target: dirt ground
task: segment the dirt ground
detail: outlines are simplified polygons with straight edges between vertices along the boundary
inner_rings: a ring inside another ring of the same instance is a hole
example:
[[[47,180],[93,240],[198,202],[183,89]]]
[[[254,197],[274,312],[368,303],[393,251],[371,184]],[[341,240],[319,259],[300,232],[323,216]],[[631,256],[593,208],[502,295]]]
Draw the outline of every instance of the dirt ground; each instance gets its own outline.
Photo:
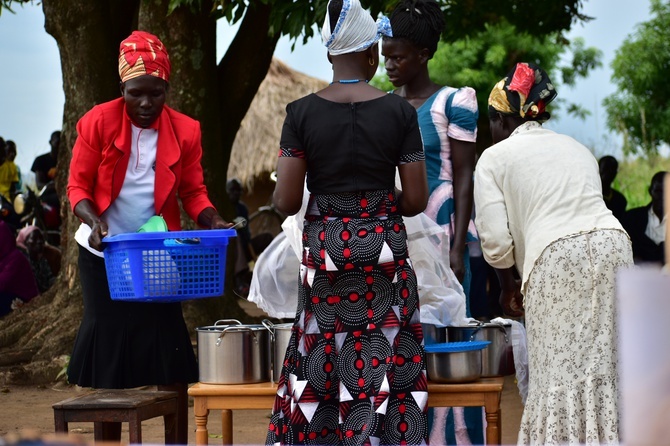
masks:
[[[17,438],[36,436],[46,438],[54,434],[54,421],[52,404],[77,395],[89,390],[63,384],[56,384],[52,386],[12,386],[0,387],[0,446],[5,442],[11,444],[17,442]],[[236,444],[263,444],[269,420],[269,410],[239,410],[233,412],[234,428],[233,438]],[[503,444],[516,444],[517,434],[522,408],[517,388],[514,382],[514,376],[506,377],[501,406],[502,418],[502,436]],[[162,418],[155,418],[142,422],[142,435],[144,444],[164,444],[164,435]],[[69,423],[70,434],[76,436],[71,440],[78,442],[93,443],[93,423]],[[211,444],[221,443],[221,411],[211,410],[209,418],[208,427]],[[195,424],[192,406],[189,417],[189,444],[195,444]],[[123,423],[122,441],[128,443],[127,423]]]

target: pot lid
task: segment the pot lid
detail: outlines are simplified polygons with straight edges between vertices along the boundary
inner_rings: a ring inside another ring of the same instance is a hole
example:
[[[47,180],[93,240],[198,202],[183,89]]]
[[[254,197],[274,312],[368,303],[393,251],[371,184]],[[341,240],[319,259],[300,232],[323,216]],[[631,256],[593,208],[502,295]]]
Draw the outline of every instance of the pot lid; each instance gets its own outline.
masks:
[[[195,331],[208,332],[220,332],[226,329],[230,332],[236,331],[263,330],[268,330],[265,326],[258,324],[232,324],[230,325],[216,325],[197,327]]]
[[[492,341],[471,341],[469,342],[457,342],[437,343],[424,346],[427,353],[459,352],[478,350],[486,348]]]
[[[511,323],[485,322],[487,323],[481,322],[473,322],[467,325],[450,325],[446,328],[477,328],[504,327],[511,327]]]

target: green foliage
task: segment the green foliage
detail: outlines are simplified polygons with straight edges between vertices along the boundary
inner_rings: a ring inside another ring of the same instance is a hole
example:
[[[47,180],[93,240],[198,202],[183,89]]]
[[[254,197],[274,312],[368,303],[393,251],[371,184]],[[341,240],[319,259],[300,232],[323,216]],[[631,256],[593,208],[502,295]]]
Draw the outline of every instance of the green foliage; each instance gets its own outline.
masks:
[[[480,111],[486,114],[488,96],[493,86],[519,61],[536,62],[551,74],[561,52],[563,46],[555,42],[555,35],[538,37],[519,31],[512,25],[505,21],[495,25],[486,25],[485,30],[474,35],[448,44],[441,44],[433,59],[429,63],[430,73],[436,83],[455,86],[472,86],[477,92]]]
[[[5,10],[11,13],[16,13],[16,12],[12,7],[13,4],[18,4],[22,6],[23,6],[23,4],[29,3],[33,4],[35,0],[0,0],[0,16],[4,10]]]
[[[647,205],[651,200],[648,190],[652,178],[654,174],[660,171],[670,171],[670,159],[657,156],[653,156],[650,158],[638,157],[634,159],[624,161],[619,164],[619,171],[613,185],[613,187],[623,193],[628,202],[627,209],[643,206]]]
[[[562,66],[560,69],[563,81],[566,85],[574,85],[579,77],[585,78],[591,70],[602,66],[601,60],[602,58],[602,51],[594,47],[585,48],[585,42],[583,38],[577,37],[569,44],[573,55],[572,63],[567,66]]]
[[[321,24],[326,12],[327,0],[297,1],[275,0],[258,0],[254,1],[242,0],[217,0],[214,5],[217,16],[224,17],[229,23],[234,24],[242,18],[247,8],[254,8],[256,3],[269,4],[273,7],[270,19],[270,25],[267,31],[270,36],[278,33],[289,36],[295,40],[302,35],[304,44],[314,35],[314,24]],[[171,0],[171,4],[179,5],[185,2],[197,2],[201,0]],[[378,1],[376,3],[384,4],[386,2]]]
[[[542,36],[563,30],[568,30],[575,21],[587,21],[591,19],[579,12],[582,7],[582,0],[556,0],[541,2],[530,0],[485,0],[473,1],[443,0],[439,2],[444,4],[445,17],[447,24],[444,34],[444,39],[449,42],[459,40],[466,35],[473,35],[485,30],[487,25],[497,25],[506,20],[510,24],[535,36]]]
[[[446,23],[445,31],[443,36],[446,41],[452,41],[483,31],[487,23],[499,23],[506,20],[519,28],[538,36],[569,30],[574,22],[591,20],[579,12],[582,7],[582,0],[555,0],[543,3],[541,7],[533,0],[489,0],[476,2],[472,1],[437,0],[443,7]],[[328,0],[295,1],[281,0],[215,0],[215,12],[221,17],[225,17],[231,24],[243,17],[245,10],[259,3],[272,5],[271,23],[268,32],[271,34],[280,33],[296,39],[302,35],[304,43],[314,35],[314,25],[320,26],[325,15]],[[362,5],[376,17],[379,13],[390,14],[399,0],[362,0]],[[200,5],[202,0],[170,0],[171,11],[181,5]]]
[[[613,71],[612,81],[617,85],[617,92],[603,100],[607,113],[607,124],[610,129],[624,135],[624,152],[628,154],[655,154],[662,143],[670,144],[670,84],[667,77],[670,72],[670,1],[651,0],[651,11],[652,19],[639,25],[634,34],[628,37],[617,51],[612,65]]]

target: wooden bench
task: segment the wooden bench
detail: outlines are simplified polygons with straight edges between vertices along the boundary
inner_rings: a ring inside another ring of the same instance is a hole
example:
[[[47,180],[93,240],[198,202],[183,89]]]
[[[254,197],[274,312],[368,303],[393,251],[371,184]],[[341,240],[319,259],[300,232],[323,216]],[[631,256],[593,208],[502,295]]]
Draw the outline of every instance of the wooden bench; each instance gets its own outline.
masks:
[[[129,422],[129,443],[134,444],[142,443],[141,421],[163,415],[165,427],[165,444],[177,444],[177,393],[165,391],[123,390],[98,390],[90,393],[72,398],[53,404],[56,433],[68,433],[68,422],[94,422],[94,441],[119,441],[119,437],[113,438],[114,427],[120,428],[120,423]],[[120,433],[120,429],[115,430]]]
[[[196,445],[208,445],[208,432],[207,425],[208,417],[210,409],[220,409],[222,413],[222,439],[224,445],[233,445],[233,425],[232,410],[239,409],[272,409],[278,384],[269,382],[264,383],[231,385],[198,383],[189,388],[188,394],[194,398],[194,411],[196,427]],[[476,407],[483,406],[485,411],[487,423],[486,434],[486,444],[501,444],[500,405],[504,377],[493,378],[483,378],[475,382],[459,384],[450,384],[428,383],[428,407]]]

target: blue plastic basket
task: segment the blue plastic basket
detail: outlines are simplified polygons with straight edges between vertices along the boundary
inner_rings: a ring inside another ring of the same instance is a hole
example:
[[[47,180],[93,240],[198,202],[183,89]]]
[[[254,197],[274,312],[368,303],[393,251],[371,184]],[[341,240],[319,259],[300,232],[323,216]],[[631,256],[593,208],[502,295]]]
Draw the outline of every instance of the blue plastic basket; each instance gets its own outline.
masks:
[[[143,302],[175,302],[184,300],[222,295],[224,291],[226,255],[229,238],[237,235],[234,229],[131,233],[105,237],[102,241],[107,244],[104,252],[105,262],[111,298],[115,300]]]

